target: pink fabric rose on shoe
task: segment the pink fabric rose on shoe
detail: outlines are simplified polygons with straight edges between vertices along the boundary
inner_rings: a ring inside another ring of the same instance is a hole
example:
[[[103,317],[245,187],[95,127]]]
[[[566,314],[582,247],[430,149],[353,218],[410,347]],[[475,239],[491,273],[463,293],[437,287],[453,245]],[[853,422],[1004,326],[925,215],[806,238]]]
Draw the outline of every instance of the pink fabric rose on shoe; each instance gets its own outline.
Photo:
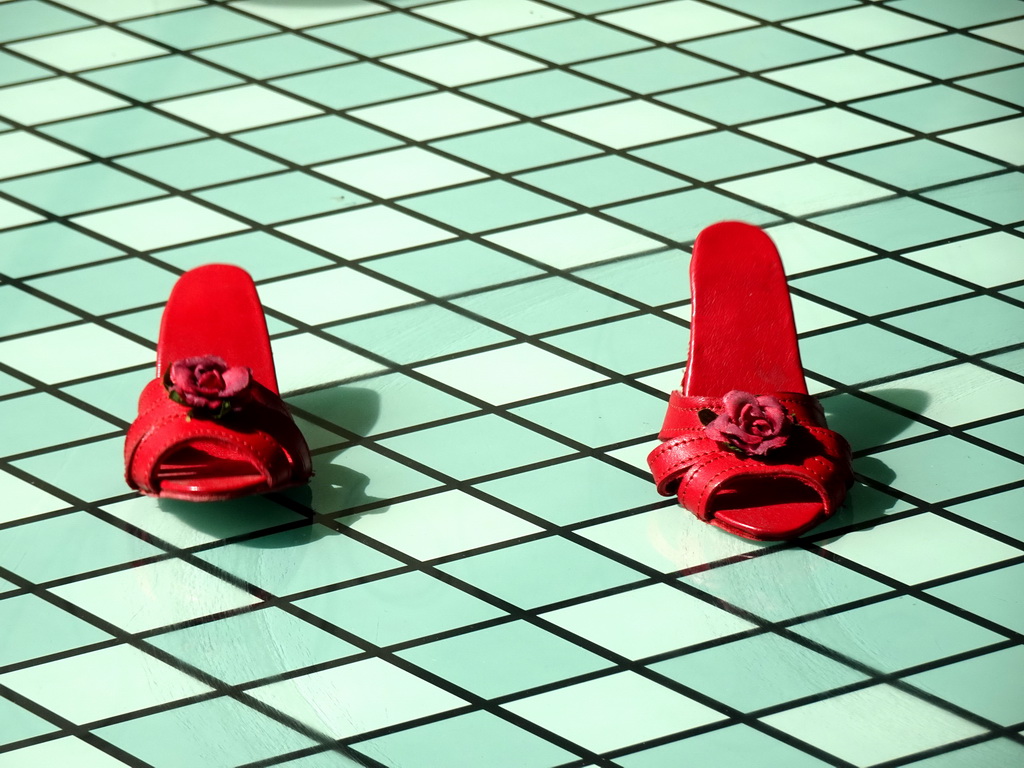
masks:
[[[219,418],[229,411],[235,410],[239,396],[244,394],[251,384],[251,370],[247,367],[229,367],[221,357],[211,355],[188,358],[172,362],[164,376],[164,385],[171,399],[192,409],[192,415],[209,418]]]
[[[786,444],[792,422],[781,403],[773,396],[758,396],[734,389],[723,397],[724,413],[707,412],[715,417],[705,423],[704,433],[711,439],[743,455],[761,456]]]

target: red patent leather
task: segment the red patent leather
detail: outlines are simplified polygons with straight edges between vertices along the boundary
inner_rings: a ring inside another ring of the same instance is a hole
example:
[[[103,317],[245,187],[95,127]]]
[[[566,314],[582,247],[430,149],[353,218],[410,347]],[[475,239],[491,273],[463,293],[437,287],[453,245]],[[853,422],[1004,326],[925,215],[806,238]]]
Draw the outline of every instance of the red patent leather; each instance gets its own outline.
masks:
[[[125,448],[126,480],[130,486],[147,495],[195,501],[213,501],[278,490],[305,482],[313,474],[307,444],[280,398],[264,315],[254,284],[246,271],[227,265],[209,265],[189,271],[178,280],[165,307],[158,341],[156,378],[146,385],[139,400],[139,415],[128,431]],[[229,365],[250,367],[253,380],[245,407],[218,420],[190,417],[190,409],[171,400],[161,380],[166,369],[175,360],[211,354],[223,357]]]
[[[787,539],[799,535],[831,516],[840,507],[852,478],[849,446],[841,436],[827,428],[821,406],[807,393],[785,277],[775,246],[761,229],[738,222],[723,222],[706,228],[695,242],[691,264],[692,315],[689,358],[681,390],[672,394],[660,438],[663,442],[648,458],[658,489],[664,495],[678,495],[681,504],[702,520],[742,537],[763,540]],[[708,438],[697,412],[706,409],[721,413],[723,396],[732,389],[778,397],[795,425],[785,446],[762,456],[738,455]]]

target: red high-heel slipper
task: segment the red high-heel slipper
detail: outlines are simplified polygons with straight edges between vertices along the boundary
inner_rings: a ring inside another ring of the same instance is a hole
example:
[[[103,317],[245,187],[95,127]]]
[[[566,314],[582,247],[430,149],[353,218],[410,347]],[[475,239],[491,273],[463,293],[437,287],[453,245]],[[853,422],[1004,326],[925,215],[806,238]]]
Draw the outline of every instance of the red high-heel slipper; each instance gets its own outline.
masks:
[[[128,431],[125,448],[127,484],[146,495],[194,501],[214,501],[276,491],[306,482],[312,473],[308,446],[280,397],[264,314],[253,281],[243,269],[227,265],[208,265],[185,272],[175,284],[163,313],[157,350],[157,377],[142,390],[138,416]]]
[[[690,344],[682,391],[673,391],[659,438],[663,441],[648,458],[660,494],[678,496],[681,503],[700,519],[736,535],[759,540],[779,540],[795,537],[825,520],[839,508],[852,481],[849,444],[838,434],[827,429],[821,405],[807,393],[787,286],[778,253],[769,237],[757,227],[738,222],[721,222],[702,230],[694,245],[690,270],[692,295]]]

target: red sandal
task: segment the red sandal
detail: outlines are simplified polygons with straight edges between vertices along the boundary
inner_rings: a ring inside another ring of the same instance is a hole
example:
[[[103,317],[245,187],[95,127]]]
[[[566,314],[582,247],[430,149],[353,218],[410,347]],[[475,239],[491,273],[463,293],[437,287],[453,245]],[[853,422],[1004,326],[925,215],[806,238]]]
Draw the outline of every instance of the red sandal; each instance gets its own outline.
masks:
[[[275,491],[306,482],[312,473],[308,446],[280,397],[264,314],[253,281],[243,269],[227,265],[207,265],[186,272],[175,284],[163,313],[157,350],[157,377],[144,388],[139,401],[139,415],[128,430],[125,447],[126,481],[145,495],[194,501],[215,501]]]
[[[839,508],[852,481],[850,447],[841,436],[827,428],[821,405],[807,393],[785,276],[774,244],[760,228],[738,222],[721,222],[702,230],[694,245],[690,270],[692,298],[689,356],[681,391],[673,391],[659,439],[663,441],[647,458],[660,494],[678,496],[681,504],[700,519],[736,535],[757,540],[780,540],[795,537],[824,521]]]

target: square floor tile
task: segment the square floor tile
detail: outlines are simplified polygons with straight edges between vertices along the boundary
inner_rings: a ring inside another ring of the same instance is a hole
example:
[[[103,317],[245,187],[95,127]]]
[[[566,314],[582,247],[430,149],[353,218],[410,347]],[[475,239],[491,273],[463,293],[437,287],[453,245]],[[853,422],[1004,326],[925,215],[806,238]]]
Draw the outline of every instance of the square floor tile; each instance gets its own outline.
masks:
[[[60,509],[69,506],[66,502],[7,472],[0,472],[0,495],[9,501],[5,509],[0,512],[0,523],[7,523],[17,520],[26,520],[31,517]]]
[[[45,126],[39,130],[44,133],[86,151],[105,158],[201,138],[205,135],[195,129],[142,107],[137,107],[62,122]],[[60,165],[71,164],[63,161]]]
[[[1023,214],[1014,203],[1024,192],[1024,182],[1019,173],[1011,172],[985,179],[961,183],[935,191],[924,193],[925,197],[1000,224],[1011,224],[1021,220]]]
[[[352,116],[405,136],[415,141],[423,141],[513,122],[514,118],[507,113],[485,106],[454,93],[436,93],[402,100],[382,105],[361,108],[350,112]]]
[[[755,25],[754,21],[724,10],[688,0],[671,0],[668,2],[608,13],[601,16],[601,20],[619,27],[668,43],[716,34]]]
[[[746,29],[693,42],[682,43],[681,48],[750,72],[785,66],[827,57],[840,53],[839,49],[775,27],[762,26],[752,29]]]
[[[98,729],[95,733],[102,739],[151,764],[168,761],[186,765],[204,765],[213,768],[227,768],[239,760],[251,762],[316,745],[313,740],[232,698],[224,696],[126,721]],[[181,738],[186,732],[189,738]]]
[[[276,683],[249,691],[251,696],[301,722],[315,723],[318,730],[338,739],[394,726],[400,723],[457,708],[465,704],[463,700],[383,660],[374,658],[345,665]]]
[[[50,211],[58,215],[67,215],[89,210],[161,196],[165,194],[164,190],[105,165],[96,162],[31,176],[0,184],[0,189],[33,205]]]
[[[682,52],[659,48],[626,54],[577,65],[573,69],[611,84],[637,93],[646,94],[731,77],[735,74],[733,70],[712,64]]]
[[[221,139],[207,139],[179,146],[164,148],[120,158],[117,163],[161,182],[183,189],[189,189],[236,180],[285,169],[281,164]]]
[[[16,750],[5,756],[4,762],[11,768],[30,768],[37,765],[66,765],[87,766],[91,768],[121,768],[126,764],[107,753],[72,736],[67,736]]]
[[[260,291],[264,305],[307,323],[319,324],[389,309],[413,303],[417,300],[413,295],[347,267],[338,267],[333,269],[309,274],[264,285]]]
[[[178,54],[153,59],[110,67],[86,73],[84,77],[90,81],[137,100],[147,102],[176,97],[241,84],[241,79],[218,69]]]
[[[892,195],[892,191],[816,164],[810,164],[766,173],[722,184],[721,188],[764,205],[778,209],[796,216],[804,216],[825,210],[841,208],[871,200]]]
[[[619,156],[604,156],[519,175],[517,179],[587,207],[595,207],[636,197],[682,188],[689,185],[683,180]]]
[[[296,601],[296,606],[382,647],[499,618],[505,615],[503,611],[444,582],[421,572],[413,572],[378,580]]]
[[[631,154],[686,176],[706,181],[764,170],[800,161],[798,156],[737,134],[722,131],[663,143],[632,151]]]
[[[960,516],[1022,541],[1024,541],[1024,523],[1016,512],[1024,498],[1024,490],[1019,489],[990,495],[972,501],[951,506],[947,508]]]
[[[972,364],[960,364],[870,387],[865,391],[903,408],[950,426],[996,417],[1004,412],[1005,405],[1020,400],[1024,394],[1024,385],[999,374]]]
[[[88,158],[43,138],[19,131],[13,131],[0,136],[0,165],[3,169],[0,173],[5,178],[87,162]]]
[[[132,0],[63,0],[62,4],[66,6],[89,14],[105,21],[119,21],[143,15],[163,13],[190,7],[194,7],[202,4],[202,0],[149,0],[145,9],[140,9],[148,12],[148,14],[141,13],[137,3]]]
[[[766,82],[745,77],[658,95],[658,100],[706,118],[730,125],[792,113],[823,105],[818,100]]]
[[[541,614],[542,618],[617,654],[633,660],[664,653],[715,640],[752,629],[755,625],[707,602],[664,584],[656,584]]]
[[[886,592],[888,588],[881,583],[836,564],[820,556],[800,550],[778,550],[769,554],[686,576],[683,581],[722,600],[771,620],[780,620],[806,615]]]
[[[377,57],[462,39],[464,35],[414,16],[397,13],[389,13],[368,16],[312,29],[307,34],[369,57]]]
[[[197,625],[147,638],[146,642],[205,672],[230,684],[239,684],[342,658],[360,652],[357,647],[315,626],[277,608],[268,608]]]
[[[273,81],[274,85],[332,110],[342,110],[432,91],[433,87],[418,80],[371,62],[361,62],[283,78]]]
[[[467,232],[478,232],[507,227],[570,212],[572,208],[549,198],[502,179],[493,179],[452,189],[429,193],[403,200],[400,205]]]
[[[446,4],[433,6],[416,11],[419,14],[476,35],[491,35],[496,33],[538,25],[567,18],[568,14],[532,0],[507,0],[497,7],[485,0],[457,0]]]
[[[152,362],[153,351],[124,337],[95,325],[80,325],[51,331],[0,343],[0,354],[6,364],[28,375],[50,383],[67,381]]]
[[[621,373],[633,373],[681,363],[687,347],[688,333],[684,326],[651,316],[640,316],[613,321],[595,327],[559,334],[548,339],[549,343],[570,353]],[[644,338],[649,341],[642,345],[634,344],[637,338]]]
[[[33,212],[26,208],[6,200],[0,201],[0,230],[38,222],[44,219],[42,216]]]
[[[933,185],[999,170],[999,165],[926,139],[908,142],[872,150],[868,150],[833,160],[835,164],[899,187],[911,189]]]
[[[157,257],[163,262],[183,271],[211,263],[229,263],[242,267],[258,282],[273,277],[279,277],[294,272],[328,266],[332,263],[325,258],[284,240],[263,232],[250,231],[241,234],[218,238],[211,241],[160,251]]]
[[[1001,725],[1010,726],[1020,721],[1024,715],[1024,700],[1021,696],[1020,688],[1012,684],[1012,677],[1006,674],[1006,670],[1019,669],[1022,662],[1022,648],[1013,647],[905,678],[906,682],[978,714]]]
[[[454,238],[455,235],[441,228],[383,205],[375,205],[348,212],[337,213],[281,227],[281,232],[320,249],[347,259],[358,260],[370,256],[411,248]]]
[[[503,404],[532,398],[566,389],[592,384],[603,379],[603,376],[527,343],[525,343],[425,366],[420,370],[423,374],[492,404]],[[530,371],[530,377],[509,377],[508,371]]]
[[[724,719],[722,714],[633,672],[621,672],[523,699],[502,706],[506,709],[593,752],[603,752],[621,748]]]
[[[166,560],[152,564],[72,583],[53,589],[53,593],[73,604],[128,632],[140,632],[258,603],[259,599],[230,584],[180,560]],[[125,596],[124,602],[113,603],[108,598],[113,591]]]
[[[399,140],[336,115],[326,115],[236,134],[235,139],[301,165],[308,165],[392,147],[400,144]]]
[[[200,51],[197,55],[204,59],[253,78],[266,79],[353,61],[355,57],[304,37],[282,34],[232,43]]]
[[[33,280],[30,285],[64,301],[95,314],[103,314],[165,301],[175,281],[175,274],[142,261],[118,261],[96,266],[91,266]]]
[[[732,761],[743,764],[757,765],[761,768],[822,768],[827,764],[792,746],[745,725],[736,725],[693,736],[689,736],[673,742],[616,758],[616,763],[624,768],[661,768],[665,766],[699,764],[711,765],[726,764]]]
[[[541,263],[559,269],[567,269],[658,249],[662,246],[658,241],[585,213],[536,224],[529,225],[487,236],[485,239]]]
[[[398,656],[477,695],[492,698],[590,673],[610,666],[610,662],[536,626],[520,620],[470,632],[398,652]]]
[[[580,18],[553,24],[548,24],[497,36],[495,41],[556,64],[566,64],[644,48],[650,45],[646,40],[585,18]]]
[[[926,87],[855,102],[853,108],[922,132],[930,132],[968,125],[1014,114],[1013,109],[945,85],[933,85]]]
[[[552,536],[514,545],[440,565],[439,570],[521,608],[532,609],[640,580],[643,576],[639,572],[562,537]]]
[[[253,84],[160,102],[159,109],[220,133],[228,133],[309,116],[322,113],[322,110],[278,93],[260,85]]]
[[[55,269],[89,263],[123,255],[113,247],[61,223],[44,223],[35,226],[31,226],[0,233],[0,267],[9,276],[22,277]]]
[[[164,704],[213,691],[207,685],[139,650],[125,644],[112,647],[13,672],[0,676],[0,683],[74,723],[86,723]]]
[[[341,5],[333,3],[322,4],[282,5],[274,0],[234,0],[231,5],[250,14],[261,17],[287,28],[296,29],[333,22],[362,17],[383,12],[380,6],[367,0],[351,0]]]
[[[5,529],[0,533],[0,563],[10,571],[38,583],[67,577],[162,554],[162,550],[116,527],[85,512],[78,512]],[[62,546],[60,542],[75,542],[75,546]]]
[[[6,666],[49,655],[109,640],[111,636],[80,618],[35,595],[27,594],[3,599],[0,603],[0,615],[7,629],[0,638],[0,666]]]
[[[814,222],[837,232],[873,245],[887,251],[898,251],[915,246],[937,242],[984,229],[982,224],[929,204],[906,198],[898,198],[815,217]]]
[[[501,173],[506,173],[596,154],[600,151],[592,145],[565,136],[555,131],[530,123],[521,123],[435,142],[433,146],[440,150]]]
[[[960,80],[959,84],[978,92],[1001,100],[1024,106],[1024,97],[1020,97],[1022,77],[1024,77],[1024,67],[1017,67],[1012,69],[985,75],[981,75]]]
[[[187,50],[259,36],[277,31],[274,27],[225,7],[217,5],[193,8],[155,15],[120,24],[126,29],[180,50]]]
[[[197,194],[201,199],[260,223],[270,223],[343,209],[369,202],[367,199],[348,190],[299,171],[291,171],[286,173],[209,189]]]
[[[542,274],[539,268],[481,244],[465,240],[460,240],[451,243],[415,250],[402,254],[366,261],[368,268],[436,296],[448,296]]]
[[[0,289],[0,301],[6,309],[5,315],[0,318],[0,336],[6,336],[45,328],[80,320],[79,316],[63,309],[43,299],[11,285],[2,285]]]
[[[772,80],[835,102],[842,102],[926,84],[928,80],[896,68],[875,62],[856,55],[848,55],[773,71],[765,76]]]
[[[830,690],[867,679],[866,675],[814,651],[775,634],[766,633],[729,642],[650,665],[652,670],[741,711],[748,712],[777,705],[808,696],[821,695]]]
[[[953,656],[1003,641],[1003,636],[911,596],[898,597],[800,624],[792,628],[795,633],[833,651],[853,659],[875,670],[888,673]]]
[[[891,760],[944,745],[982,733],[982,727],[949,713],[910,694],[887,685],[879,685],[810,704],[764,718],[766,724],[856,765],[867,765]],[[901,711],[899,720],[891,717],[892,711]]]
[[[111,28],[97,27],[89,29],[63,33],[8,46],[13,50],[67,72],[73,72],[148,58],[167,53],[167,49]]]
[[[573,755],[559,747],[490,713],[478,711],[388,734],[355,744],[354,750],[378,760],[389,760],[396,764],[414,764],[422,768],[448,768],[461,759],[472,765],[485,765],[489,768],[516,768],[524,764],[537,765],[553,765],[571,761]],[[307,768],[305,764],[296,763],[293,768]],[[311,764],[308,768],[318,768]]]
[[[887,47],[871,52],[874,56],[912,70],[941,79],[948,79],[1012,65],[1024,63],[1024,56],[1005,48],[958,34],[949,34]]]
[[[58,727],[6,699],[0,700],[0,720],[3,724],[0,728],[0,746],[56,731]]]
[[[357,580],[402,565],[398,561],[346,535],[318,524],[304,526],[220,547],[197,555],[200,559],[261,589],[279,596],[297,593],[333,584]]]
[[[382,59],[383,63],[399,68],[419,77],[453,87],[544,69],[544,65],[534,60],[481,41],[466,41],[453,43],[420,51],[403,53]]]
[[[980,352],[1016,344],[1024,340],[1021,322],[1024,318],[1024,309],[985,295],[962,300],[893,318],[889,322],[893,325],[932,340],[947,347],[970,353]]]
[[[625,384],[614,384],[513,409],[514,413],[592,447],[607,445],[633,439],[640,433],[652,433],[659,430],[664,417],[664,403],[660,398],[644,393]]]
[[[1015,632],[1019,632],[1024,628],[1023,611],[1024,606],[1019,589],[1019,581],[1024,571],[1024,565],[1018,564],[929,589],[928,593],[963,610],[1002,625]]]
[[[956,284],[892,260],[884,259],[861,263],[793,281],[793,285],[816,296],[869,315],[875,315],[953,297],[965,293],[966,289]]]
[[[0,29],[4,30],[0,43],[23,38],[34,37],[93,25],[92,21],[79,15],[38,0],[28,0],[18,4],[12,4],[0,10]]]
[[[944,134],[942,138],[970,149],[1014,165],[1024,162],[1024,152],[1019,143],[1020,130],[1024,124],[1024,118],[1019,117],[1014,119],[997,122],[975,128],[968,128]]]
[[[783,117],[746,126],[741,130],[754,135],[810,155],[819,157],[885,143],[908,137],[908,133],[835,107],[788,117]]]
[[[466,87],[465,92],[481,99],[529,117],[538,117],[621,100],[627,96],[624,92],[565,71],[557,70],[548,70]]]
[[[12,462],[13,466],[71,495],[87,501],[95,501],[126,494],[123,474],[124,454],[124,440],[118,436],[67,448],[63,448]]]
[[[561,277],[553,276],[493,290],[485,291],[454,300],[456,305],[507,326],[531,335],[574,325],[593,322],[608,317],[629,313],[632,309],[629,305]]]
[[[842,46],[858,50],[927,36],[942,32],[942,28],[903,14],[894,13],[884,6],[863,6],[855,8],[842,10],[787,22],[784,26]]]
[[[870,529],[851,533],[821,545],[827,550],[904,583],[920,583],[998,562],[1016,556],[1017,552],[1015,548],[932,513],[925,513],[907,518],[889,521]]]
[[[538,527],[473,496],[456,490],[396,504],[389,509],[387,515],[363,515],[348,521],[352,529],[422,561],[483,547],[538,532]]]
[[[779,216],[704,187],[669,194],[639,202],[616,205],[607,209],[607,213],[616,218],[676,242],[692,242],[709,221],[736,219],[759,225],[763,225],[777,220]]]
[[[0,86],[10,85],[43,78],[50,76],[54,73],[49,68],[40,66],[6,52],[0,50]]]
[[[598,107],[545,119],[546,123],[588,139],[618,149],[679,137],[712,129],[713,125],[645,101],[636,100],[623,103]]]
[[[486,174],[430,151],[417,147],[410,146],[319,166],[316,172],[383,198],[394,198],[486,178]]]
[[[149,202],[138,203],[120,208],[76,217],[75,221],[79,224],[134,249],[145,251],[242,230],[246,228],[244,223],[182,198],[173,197]]]
[[[58,77],[45,80],[0,88],[0,115],[24,124],[33,125],[102,112],[128,106],[128,102],[97,89],[66,77]]]

